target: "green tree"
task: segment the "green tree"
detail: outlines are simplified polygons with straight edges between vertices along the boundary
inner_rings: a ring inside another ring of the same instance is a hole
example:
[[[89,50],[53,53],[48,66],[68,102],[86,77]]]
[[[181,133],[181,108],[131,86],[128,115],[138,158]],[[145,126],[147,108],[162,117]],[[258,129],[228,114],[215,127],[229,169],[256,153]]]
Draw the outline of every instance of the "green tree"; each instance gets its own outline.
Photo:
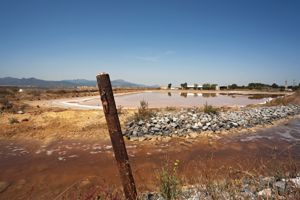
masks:
[[[187,89],[187,83],[185,82],[186,83],[182,83],[181,86],[182,89]]]
[[[168,89],[171,89],[172,84],[170,82],[168,85]]]
[[[279,86],[275,83],[274,83],[270,86],[273,88],[279,88]]]
[[[196,82],[194,85],[194,89],[197,90],[198,88],[198,84]]]
[[[208,83],[204,83],[206,84],[203,84],[202,88],[203,86],[203,90],[210,90],[211,89],[211,85]]]
[[[271,87],[269,85],[261,83],[249,83],[248,86],[249,89],[258,89],[259,90],[264,88]]]
[[[231,89],[237,89],[238,87],[238,85],[237,84],[233,84],[228,86],[230,90]]]
[[[211,84],[211,90],[215,90],[217,86],[217,84]]]

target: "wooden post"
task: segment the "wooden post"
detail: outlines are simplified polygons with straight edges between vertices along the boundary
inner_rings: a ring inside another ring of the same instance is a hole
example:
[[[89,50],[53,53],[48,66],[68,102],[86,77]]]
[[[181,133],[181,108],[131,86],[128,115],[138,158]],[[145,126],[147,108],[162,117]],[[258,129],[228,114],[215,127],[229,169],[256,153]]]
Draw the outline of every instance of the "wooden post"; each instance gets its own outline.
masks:
[[[101,100],[110,136],[115,156],[117,162],[122,184],[126,199],[129,200],[137,200],[137,193],[134,180],[131,169],[127,152],[125,145],[117,112],[117,110],[114,98],[111,84],[109,76],[107,73],[101,73],[96,76]]]

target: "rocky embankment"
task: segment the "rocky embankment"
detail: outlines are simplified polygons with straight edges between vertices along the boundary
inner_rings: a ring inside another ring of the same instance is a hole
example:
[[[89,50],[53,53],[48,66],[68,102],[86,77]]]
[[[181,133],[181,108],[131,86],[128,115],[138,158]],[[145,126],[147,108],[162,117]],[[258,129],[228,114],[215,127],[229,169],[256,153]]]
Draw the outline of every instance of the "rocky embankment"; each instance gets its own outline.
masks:
[[[127,123],[124,135],[132,139],[140,137],[165,136],[187,136],[191,133],[199,133],[207,131],[219,132],[225,130],[240,128],[250,128],[259,125],[263,125],[272,124],[273,121],[300,114],[300,105],[288,105],[286,106],[260,107],[254,108],[241,108],[241,110],[236,111],[220,112],[215,114],[213,113],[206,113],[202,112],[197,109],[183,109],[178,112],[170,112],[166,113],[162,112],[156,113],[155,117],[145,120],[134,120]]]

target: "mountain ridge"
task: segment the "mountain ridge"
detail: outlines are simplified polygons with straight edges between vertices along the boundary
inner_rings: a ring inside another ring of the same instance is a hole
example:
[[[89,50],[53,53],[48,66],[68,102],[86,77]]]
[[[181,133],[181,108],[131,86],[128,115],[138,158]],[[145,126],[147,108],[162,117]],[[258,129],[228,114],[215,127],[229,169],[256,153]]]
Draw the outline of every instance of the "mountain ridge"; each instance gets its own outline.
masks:
[[[96,86],[96,81],[83,79],[77,79],[65,80],[55,81],[38,79],[33,77],[27,78],[2,77],[4,78],[0,78],[0,86],[16,86],[31,87],[35,87],[56,88],[60,88],[67,87],[69,88],[83,86]],[[142,84],[133,83],[122,79],[117,79],[111,81],[113,87],[159,87],[156,85],[150,86]]]

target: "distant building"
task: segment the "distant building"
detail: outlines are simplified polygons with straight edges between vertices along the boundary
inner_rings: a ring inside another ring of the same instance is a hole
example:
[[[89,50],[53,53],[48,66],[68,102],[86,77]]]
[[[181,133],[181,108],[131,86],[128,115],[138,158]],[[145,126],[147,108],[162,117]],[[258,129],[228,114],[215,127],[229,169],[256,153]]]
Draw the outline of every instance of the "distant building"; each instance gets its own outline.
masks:
[[[197,85],[193,84],[191,85],[187,85],[187,89],[193,89],[202,90],[202,85],[198,84],[200,85],[195,86]],[[196,89],[195,87],[196,86]]]

